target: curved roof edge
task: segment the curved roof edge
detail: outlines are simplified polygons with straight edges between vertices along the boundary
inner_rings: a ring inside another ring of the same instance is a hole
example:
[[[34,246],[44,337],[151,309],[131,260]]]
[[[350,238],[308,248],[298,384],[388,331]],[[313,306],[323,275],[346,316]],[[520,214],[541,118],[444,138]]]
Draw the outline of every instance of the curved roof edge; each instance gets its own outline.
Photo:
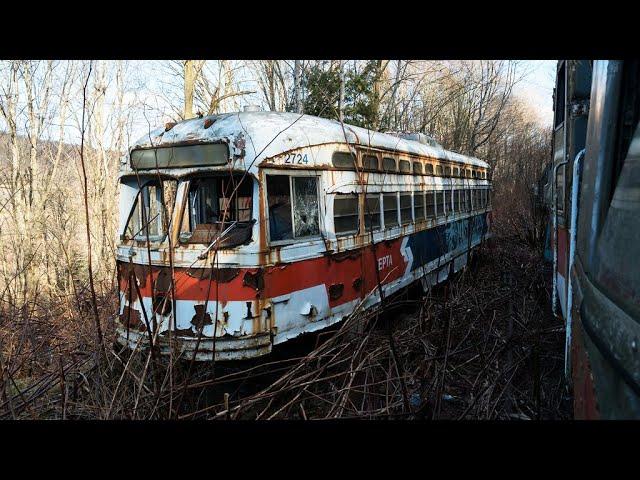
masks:
[[[204,143],[216,141],[227,141],[238,148],[244,148],[247,154],[259,163],[264,159],[294,149],[329,143],[349,143],[403,153],[434,157],[445,160],[489,168],[488,163],[475,157],[471,157],[416,141],[347,124],[342,124],[338,121],[304,114],[284,112],[256,111],[219,114],[185,120],[177,123],[167,130],[163,127],[155,129],[136,141],[130,149],[186,143]]]

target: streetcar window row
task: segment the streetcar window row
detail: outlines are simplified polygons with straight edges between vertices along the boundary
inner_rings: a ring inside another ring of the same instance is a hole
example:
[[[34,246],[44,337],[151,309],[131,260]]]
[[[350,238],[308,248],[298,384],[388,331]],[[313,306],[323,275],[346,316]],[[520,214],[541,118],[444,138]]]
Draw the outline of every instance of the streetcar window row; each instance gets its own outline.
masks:
[[[448,177],[456,177],[478,179],[487,179],[487,172],[482,170],[446,165],[435,162],[426,162],[419,160],[411,160],[401,159],[398,161],[394,158],[383,156],[380,161],[379,157],[375,155],[367,154],[362,155],[360,164],[357,163],[357,158],[352,153],[346,152],[334,152],[332,159],[332,164],[334,168],[346,170],[356,170],[359,166],[365,171],[373,172],[378,171],[388,173],[396,173],[426,175],[432,175]]]
[[[374,194],[366,194],[364,201],[364,223],[366,231],[385,229],[408,225],[420,221],[441,218],[451,214],[464,213],[484,209],[490,206],[490,191],[486,189],[449,189],[439,190]],[[357,194],[336,194],[334,198],[334,228],[336,235],[342,236],[357,233],[359,224],[359,203]]]

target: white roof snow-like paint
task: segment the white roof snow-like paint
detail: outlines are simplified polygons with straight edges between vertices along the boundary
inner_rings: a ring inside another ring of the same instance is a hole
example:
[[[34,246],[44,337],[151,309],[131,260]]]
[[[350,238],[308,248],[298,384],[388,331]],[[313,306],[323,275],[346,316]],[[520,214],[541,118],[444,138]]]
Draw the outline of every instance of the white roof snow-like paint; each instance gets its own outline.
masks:
[[[133,144],[130,151],[139,148],[158,147],[189,143],[226,142],[238,152],[244,149],[244,162],[252,173],[256,173],[258,165],[265,159],[296,149],[322,144],[341,143],[364,146],[400,153],[426,156],[448,161],[489,168],[487,163],[474,157],[470,157],[419,142],[346,124],[333,120],[303,114],[280,112],[237,112],[190,119],[177,123],[167,131],[162,127],[153,130]],[[205,129],[205,122],[211,125]]]

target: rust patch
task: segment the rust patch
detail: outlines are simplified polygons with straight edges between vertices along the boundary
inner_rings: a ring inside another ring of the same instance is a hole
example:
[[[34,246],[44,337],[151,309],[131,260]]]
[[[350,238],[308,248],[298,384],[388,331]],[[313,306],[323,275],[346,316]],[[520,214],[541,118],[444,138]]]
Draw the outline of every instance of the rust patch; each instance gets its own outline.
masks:
[[[136,329],[140,331],[146,331],[146,326],[141,320],[141,315],[139,311],[130,307],[127,305],[123,308],[123,313],[119,315],[119,319],[122,324],[125,328],[131,328]]]
[[[164,295],[160,294],[156,294],[153,298],[153,312],[158,313],[164,316],[168,315],[172,310],[172,303],[170,299]]]
[[[248,286],[258,291],[262,291],[264,287],[264,273],[262,267],[254,273],[247,271],[243,278],[243,285]]]
[[[211,325],[213,323],[211,317],[207,312],[205,314],[204,305],[195,305],[194,308],[196,313],[191,320],[191,324],[195,326],[198,331],[202,328],[207,325]]]
[[[160,268],[158,272],[157,278],[155,282],[155,287],[157,291],[165,293],[169,292],[171,285],[171,268]]]
[[[344,291],[344,284],[340,283],[336,283],[338,284],[332,284],[329,288],[329,296],[332,301],[339,299],[342,295]]]
[[[239,275],[241,269],[235,268],[193,268],[186,271],[187,274],[192,277],[200,280],[211,279],[218,281],[220,283],[227,283],[231,281]]]
[[[359,258],[361,252],[357,249],[353,249],[355,250],[349,250],[331,255],[329,257],[332,261],[341,262],[348,259],[352,259],[351,260]]]

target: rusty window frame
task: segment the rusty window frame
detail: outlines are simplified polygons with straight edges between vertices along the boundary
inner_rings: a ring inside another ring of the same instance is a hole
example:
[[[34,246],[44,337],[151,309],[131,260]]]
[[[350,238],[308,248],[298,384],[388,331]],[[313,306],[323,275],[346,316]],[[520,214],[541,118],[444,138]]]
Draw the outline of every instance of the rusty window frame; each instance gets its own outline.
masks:
[[[414,211],[415,221],[422,220],[426,219],[425,210],[425,191],[414,191]],[[418,199],[418,201],[415,200]],[[427,194],[428,196],[428,191]]]
[[[382,161],[382,165],[383,171],[388,173],[390,172],[394,172],[392,173],[398,172],[398,167],[396,159],[395,159],[391,157],[383,157]],[[389,168],[392,162],[393,164],[393,169],[389,169]]]
[[[400,192],[399,199],[400,213],[400,217],[401,225],[407,225],[413,222],[412,196],[411,192]]]
[[[429,175],[433,175],[434,171],[433,164],[431,163],[426,163],[425,166],[425,174]]]
[[[379,159],[378,155],[371,153],[363,153],[361,158],[361,162],[363,170],[368,171],[378,171],[379,169]],[[373,167],[367,164],[373,159],[375,159],[375,166]]]
[[[264,183],[266,207],[265,210],[265,219],[267,226],[267,234],[269,246],[284,246],[292,244],[318,240],[322,238],[323,224],[323,215],[322,204],[320,196],[320,175],[314,171],[306,171],[302,170],[289,173],[283,173],[279,171],[273,173],[265,172],[265,178]],[[295,236],[294,215],[294,206],[295,202],[294,197],[294,192],[293,179],[298,177],[309,178],[316,178],[316,184],[318,203],[318,234],[298,237]],[[271,222],[269,208],[269,193],[267,176],[277,176],[288,177],[290,205],[290,215],[292,227],[291,232],[292,238],[277,240],[271,240]]]
[[[399,217],[398,196],[398,192],[392,193],[383,193],[383,213],[384,229],[390,228],[394,228],[400,225]],[[386,207],[393,202],[393,208],[388,208]],[[387,218],[396,220],[394,222],[388,222]],[[393,216],[387,212],[394,212]]]
[[[425,217],[429,219],[430,218],[435,218],[437,215],[436,211],[437,207],[437,201],[436,194],[441,193],[438,191],[427,191],[426,194],[425,213]]]
[[[364,219],[365,228],[366,232],[373,231],[382,230],[382,216],[381,205],[382,205],[379,193],[367,193],[365,196],[365,209],[363,213]],[[370,211],[370,200],[375,200],[375,203],[377,203],[377,211]]]
[[[423,163],[418,160],[416,160],[412,162],[413,173],[416,174],[424,174],[424,168]]]
[[[399,169],[400,173],[412,173],[412,169],[411,162],[408,160],[404,159],[400,159],[399,164]]]
[[[334,168],[342,170],[353,171],[357,169],[357,159],[355,155],[351,152],[338,151],[334,151],[332,155],[331,163]],[[345,163],[342,165],[337,165],[336,160],[338,158]],[[347,162],[347,158],[349,159]]]
[[[334,233],[336,237],[358,234],[359,230],[360,207],[359,202],[359,195],[356,193],[335,193],[333,196],[333,217]],[[355,200],[355,213],[348,213],[336,215],[336,204],[345,200]],[[355,217],[355,229],[345,230],[338,231],[337,226],[336,218],[346,218],[348,217]]]

